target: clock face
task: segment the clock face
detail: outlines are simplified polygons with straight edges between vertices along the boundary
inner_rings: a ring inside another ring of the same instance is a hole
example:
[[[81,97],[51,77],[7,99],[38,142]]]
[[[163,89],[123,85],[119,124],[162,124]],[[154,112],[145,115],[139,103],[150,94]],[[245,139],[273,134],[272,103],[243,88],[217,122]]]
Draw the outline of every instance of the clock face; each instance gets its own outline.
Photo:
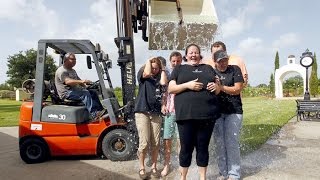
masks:
[[[302,66],[307,67],[311,66],[313,62],[313,59],[312,58],[307,56],[308,57],[303,57],[300,62]]]

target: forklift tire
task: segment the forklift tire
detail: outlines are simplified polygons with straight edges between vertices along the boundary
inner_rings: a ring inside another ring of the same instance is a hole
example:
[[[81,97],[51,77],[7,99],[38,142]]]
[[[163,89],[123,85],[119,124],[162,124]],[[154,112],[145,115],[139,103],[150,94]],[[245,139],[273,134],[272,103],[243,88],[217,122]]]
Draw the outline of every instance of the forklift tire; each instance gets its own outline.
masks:
[[[114,161],[123,161],[132,159],[134,154],[135,154],[136,150],[133,137],[127,130],[121,129],[115,129],[106,134],[102,141],[102,151],[105,157],[106,156],[109,160]]]
[[[20,156],[23,161],[28,164],[40,163],[46,161],[49,157],[49,150],[46,143],[42,140],[37,138],[29,138],[22,142],[20,146]]]

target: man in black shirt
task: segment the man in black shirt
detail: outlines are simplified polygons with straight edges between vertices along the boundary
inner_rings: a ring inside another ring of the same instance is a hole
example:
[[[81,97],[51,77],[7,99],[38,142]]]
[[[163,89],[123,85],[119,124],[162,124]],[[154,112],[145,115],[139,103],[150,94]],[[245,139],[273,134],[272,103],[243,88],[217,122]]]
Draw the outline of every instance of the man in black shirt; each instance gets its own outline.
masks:
[[[218,157],[218,164],[220,176],[219,179],[237,180],[240,179],[240,144],[239,146],[240,130],[242,125],[243,115],[242,105],[240,93],[244,82],[241,71],[239,67],[235,65],[228,65],[229,56],[227,54],[224,50],[219,50],[214,53],[213,57],[215,64],[217,74],[219,78],[221,91],[219,95],[219,100],[223,108],[221,110],[222,114],[220,118],[216,122],[214,133],[214,135],[216,142],[216,150]]]

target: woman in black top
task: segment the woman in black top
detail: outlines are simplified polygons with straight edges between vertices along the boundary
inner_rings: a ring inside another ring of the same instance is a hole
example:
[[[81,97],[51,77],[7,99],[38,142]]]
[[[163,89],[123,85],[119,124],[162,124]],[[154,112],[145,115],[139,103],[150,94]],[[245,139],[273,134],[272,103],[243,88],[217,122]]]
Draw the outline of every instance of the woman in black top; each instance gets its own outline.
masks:
[[[167,77],[163,66],[159,58],[150,58],[146,63],[138,72],[137,77],[139,84],[139,89],[138,94],[136,99],[135,110],[135,116],[136,124],[138,132],[139,140],[138,156],[140,165],[139,171],[139,175],[141,179],[147,179],[147,174],[145,170],[145,159],[146,153],[150,145],[152,160],[151,175],[157,178],[161,175],[157,170],[157,159],[159,151],[160,131],[162,123],[161,111],[162,93],[162,86],[167,84]]]
[[[220,110],[216,94],[220,92],[219,86],[214,82],[216,74],[213,68],[209,65],[201,64],[200,47],[194,44],[191,44],[185,48],[187,64],[177,66],[173,71],[171,75],[168,89],[169,93],[175,94],[175,102],[176,122],[177,122],[180,139],[181,149],[179,155],[179,160],[181,176],[181,180],[185,180],[187,175],[188,169],[191,163],[192,153],[195,147],[197,151],[196,159],[199,169],[200,179],[202,180],[206,179],[206,173],[209,157],[208,147],[212,133],[215,121],[220,115]]]

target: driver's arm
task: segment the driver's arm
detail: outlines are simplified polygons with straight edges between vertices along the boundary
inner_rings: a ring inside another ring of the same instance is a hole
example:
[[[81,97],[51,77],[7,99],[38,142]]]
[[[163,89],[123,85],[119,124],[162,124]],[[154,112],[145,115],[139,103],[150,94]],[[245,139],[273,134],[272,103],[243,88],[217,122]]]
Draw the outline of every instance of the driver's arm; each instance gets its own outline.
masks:
[[[86,87],[85,86],[89,83],[93,83],[89,80],[80,80],[72,79],[68,77],[65,79],[65,84],[69,86],[74,86],[78,85]]]

